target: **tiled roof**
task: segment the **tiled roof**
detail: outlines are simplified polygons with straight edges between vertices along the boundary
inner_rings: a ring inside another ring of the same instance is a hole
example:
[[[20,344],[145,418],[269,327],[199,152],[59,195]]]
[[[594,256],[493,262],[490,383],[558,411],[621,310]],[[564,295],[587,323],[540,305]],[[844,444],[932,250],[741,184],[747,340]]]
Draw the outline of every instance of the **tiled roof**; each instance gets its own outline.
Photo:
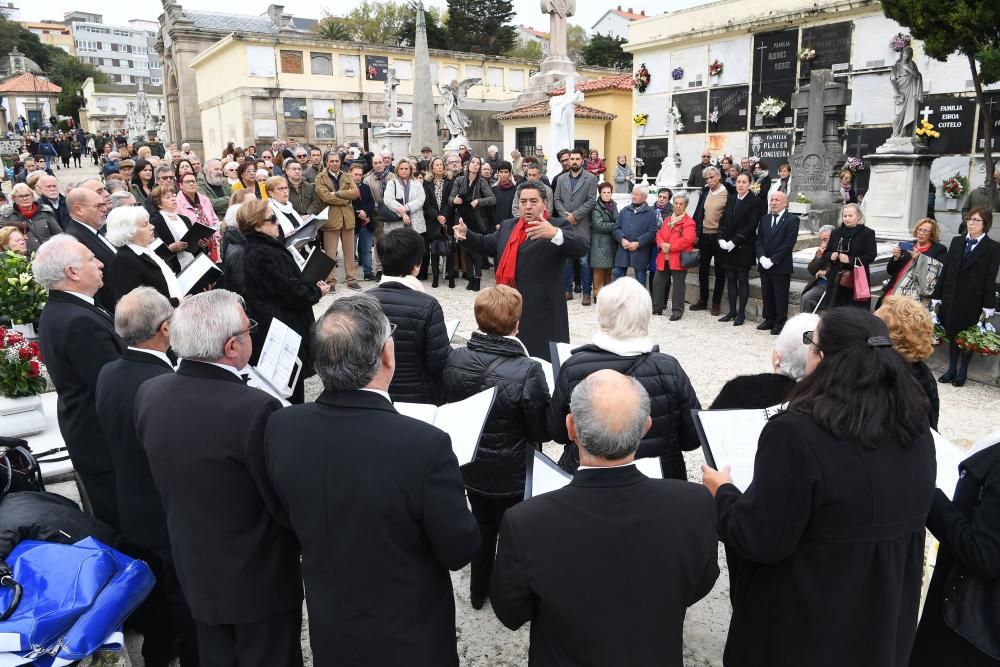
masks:
[[[629,11],[621,10],[619,6],[619,9],[611,10],[616,14],[632,21],[637,20],[648,18],[648,16],[643,13],[642,14]]]
[[[550,115],[549,103],[544,101],[514,109],[512,111],[497,115],[495,118],[501,121],[507,120],[540,117],[546,117]],[[617,115],[586,106],[577,104],[575,107],[575,117],[586,119],[613,120]]]
[[[616,89],[620,90],[631,91],[634,86],[634,80],[632,74],[625,73],[620,75],[608,77],[604,77],[576,84],[575,89],[582,92],[595,92]],[[565,93],[565,87],[560,87],[549,92],[550,95],[559,95]]]
[[[518,27],[523,31],[535,37],[546,39],[548,38],[548,33],[533,28],[522,24]]]
[[[0,92],[52,93],[57,94],[63,91],[61,87],[52,83],[45,78],[25,72],[17,74],[0,81]]]
[[[222,32],[226,33],[233,32],[271,34],[278,34],[278,29],[268,17],[186,11],[183,13],[192,20],[196,29]]]

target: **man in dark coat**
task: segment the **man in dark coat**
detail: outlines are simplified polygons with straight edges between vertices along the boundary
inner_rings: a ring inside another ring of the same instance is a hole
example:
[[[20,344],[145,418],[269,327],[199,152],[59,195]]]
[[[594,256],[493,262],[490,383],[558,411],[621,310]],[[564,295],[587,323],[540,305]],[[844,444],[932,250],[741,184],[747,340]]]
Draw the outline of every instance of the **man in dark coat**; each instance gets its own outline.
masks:
[[[423,286],[415,277],[423,256],[424,242],[419,233],[408,226],[388,232],[378,240],[377,249],[382,261],[384,274],[378,287],[369,290],[368,294],[377,299],[390,322],[395,326],[395,369],[389,393],[393,401],[440,404],[441,400],[441,379],[451,348],[441,307],[437,300],[423,291]]]
[[[760,330],[770,330],[771,335],[779,335],[787,319],[790,282],[793,266],[792,255],[798,235],[800,222],[798,216],[787,212],[787,194],[775,190],[769,197],[770,212],[761,217],[758,228],[755,250],[760,269],[763,307],[763,321],[756,328]]]
[[[126,348],[115,332],[110,315],[94,303],[94,296],[103,284],[101,263],[90,250],[68,235],[61,234],[53,237],[40,247],[33,263],[33,272],[37,281],[49,290],[48,300],[39,319],[39,336],[42,353],[51,379],[58,393],[58,420],[62,437],[66,444],[74,467],[82,482],[94,515],[115,529],[119,527],[116,480],[107,438],[98,421],[95,405],[95,395],[99,373],[105,364],[118,358]]]
[[[661,220],[657,212],[650,208],[646,202],[648,193],[644,186],[637,186],[632,190],[632,203],[619,212],[612,234],[617,246],[615,258],[615,265],[612,275],[614,280],[625,276],[630,266],[634,271],[635,279],[645,286],[652,245],[659,228]]]
[[[56,177],[47,175],[43,175],[38,181],[35,189],[39,196],[38,202],[49,207],[52,211],[54,217],[62,230],[66,229],[72,218],[66,202],[66,197],[59,192],[59,183]]]
[[[706,180],[703,173],[706,168],[712,166],[711,153],[706,147],[701,154],[701,162],[692,166],[686,184],[690,188],[703,188],[706,184]]]
[[[563,289],[564,259],[579,257],[589,252],[589,243],[577,235],[567,221],[557,218],[547,221],[542,217],[547,205],[545,192],[537,182],[529,182],[520,186],[519,199],[522,218],[503,221],[499,230],[489,234],[480,234],[469,231],[463,222],[455,226],[455,238],[476,253],[496,258],[498,284],[507,284],[518,289],[525,299],[518,336],[533,357],[548,357],[550,341],[569,342],[568,314]],[[509,264],[503,261],[505,254],[510,257]]]
[[[166,519],[151,474],[148,459],[136,432],[134,414],[136,392],[147,380],[173,372],[173,366],[166,353],[169,347],[169,318],[174,309],[166,298],[151,287],[140,287],[122,297],[117,306],[115,317],[116,330],[128,348],[119,359],[106,364],[99,375],[96,394],[96,408],[101,427],[107,434],[115,471],[122,534],[130,546],[141,551],[135,554],[149,564],[156,578],[155,587],[144,603],[140,616],[145,620],[142,653],[145,663],[151,667],[167,667],[177,651],[183,666],[198,665],[196,634],[190,610],[179,587],[171,554]]]
[[[705,184],[702,188],[692,217],[696,223],[697,247],[700,252],[699,275],[699,300],[688,308],[693,311],[709,309],[709,289],[712,260],[715,259],[715,281],[711,296],[711,315],[721,314],[721,299],[726,280],[725,271],[718,261],[723,251],[719,245],[719,231],[725,224],[725,219],[729,199],[736,196],[735,187],[721,179],[721,172],[715,167],[710,165],[704,168],[705,174],[704,178]]]
[[[579,449],[582,468],[567,487],[531,499],[508,510],[504,516],[491,589],[492,606],[498,618],[511,630],[531,622],[530,667],[565,665],[681,665],[683,661],[682,634],[686,609],[710,592],[719,574],[714,526],[715,516],[711,497],[685,481],[648,479],[632,463],[641,434],[650,427],[650,399],[639,383],[608,369],[593,374],[574,389],[567,427]],[[614,563],[625,558],[627,576],[595,576],[594,563]]]
[[[387,393],[394,370],[394,341],[388,321],[376,300],[366,294],[342,298],[334,302],[318,322],[312,343],[324,390],[315,403],[289,407],[272,415],[266,430],[267,471],[303,548],[302,572],[306,590],[313,657],[316,665],[400,665],[457,666],[454,596],[449,572],[467,565],[479,546],[479,533],[465,500],[460,471],[447,433],[396,412]]]
[[[64,231],[84,245],[105,267],[109,267],[117,252],[113,245],[100,233],[105,222],[104,198],[95,191],[81,187],[71,190],[67,196],[67,203],[72,219]],[[113,307],[114,298],[109,285],[104,285],[95,296],[96,303],[106,309]]]
[[[303,665],[300,640],[302,591],[298,543],[284,526],[288,520],[267,477],[264,450],[264,431],[268,417],[282,406],[279,401],[262,391],[245,385],[238,371],[246,366],[252,353],[251,324],[236,294],[219,289],[194,295],[179,306],[170,321],[171,346],[181,360],[177,373],[152,378],[139,387],[135,403],[136,432],[145,450],[166,518],[172,554],[180,585],[196,623],[200,661],[204,665],[278,665],[294,667]]]

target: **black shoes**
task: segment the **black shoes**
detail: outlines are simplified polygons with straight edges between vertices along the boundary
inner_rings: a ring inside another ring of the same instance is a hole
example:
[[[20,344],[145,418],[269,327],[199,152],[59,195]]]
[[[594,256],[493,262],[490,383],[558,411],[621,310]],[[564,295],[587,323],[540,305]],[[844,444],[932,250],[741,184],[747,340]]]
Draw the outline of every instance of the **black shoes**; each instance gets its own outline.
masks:
[[[689,310],[694,311],[699,311],[708,309],[708,304],[702,301],[698,301],[698,302],[689,306]]]
[[[784,324],[775,324],[770,331],[770,335],[775,336],[780,335],[783,329]]]
[[[955,370],[950,369],[938,378],[938,382],[944,384],[950,383],[955,379],[957,374]]]
[[[367,281],[377,281],[379,278],[373,273],[367,273],[365,274],[364,275],[364,280]]]
[[[673,311],[671,317],[670,315],[669,321],[677,321],[681,319],[682,317],[682,312],[678,311]]]
[[[743,316],[737,316],[733,321],[733,326],[741,326],[743,325],[745,321],[745,317]]]
[[[455,280],[454,276],[448,278],[448,287],[452,289],[456,288],[455,287]]]
[[[732,321],[736,319],[736,315],[737,314],[730,312],[723,316],[718,319],[719,322],[728,322]]]
[[[481,278],[470,278],[466,289],[470,291],[474,291],[478,292],[480,289],[480,284]]]
[[[761,331],[770,330],[775,326],[773,322],[765,320],[756,326],[756,330]]]

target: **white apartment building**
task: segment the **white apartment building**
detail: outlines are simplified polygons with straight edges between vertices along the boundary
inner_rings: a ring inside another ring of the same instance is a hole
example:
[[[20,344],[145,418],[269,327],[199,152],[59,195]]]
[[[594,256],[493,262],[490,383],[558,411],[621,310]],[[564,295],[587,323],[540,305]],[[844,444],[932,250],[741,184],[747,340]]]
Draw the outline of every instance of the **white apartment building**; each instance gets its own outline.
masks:
[[[152,46],[151,36],[156,37],[144,26],[119,26],[103,24],[101,15],[75,12],[65,14],[65,22],[71,25],[77,57],[83,62],[91,64],[110,76],[113,83],[126,84],[135,84],[139,82],[155,86],[162,86],[162,68]]]

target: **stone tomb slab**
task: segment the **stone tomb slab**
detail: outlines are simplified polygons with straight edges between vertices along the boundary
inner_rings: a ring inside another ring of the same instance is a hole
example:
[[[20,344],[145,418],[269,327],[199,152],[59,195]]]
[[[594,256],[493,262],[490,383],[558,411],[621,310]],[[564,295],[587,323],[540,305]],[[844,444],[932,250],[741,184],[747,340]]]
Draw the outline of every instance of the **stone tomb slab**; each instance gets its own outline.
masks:
[[[684,129],[677,134],[702,134],[706,132],[708,123],[707,112],[707,101],[708,95],[706,91],[673,95],[673,103],[679,108]]]
[[[1000,93],[989,93],[984,95],[984,106],[987,106],[990,110],[993,122],[991,137],[991,147],[994,152],[1000,147]],[[984,120],[982,114],[978,114],[976,146],[977,152],[982,152],[985,143],[984,134]]]
[[[645,167],[645,174],[655,179],[659,173],[663,159],[669,155],[669,141],[667,137],[661,138],[637,139],[636,156],[644,161]]]
[[[753,128],[770,127],[787,127],[792,125],[793,117],[791,106],[791,96],[795,89],[798,46],[798,30],[785,30],[758,34],[753,37],[753,74],[750,88],[751,92],[751,123]],[[766,118],[756,113],[756,108],[765,97],[777,97],[785,102],[785,107],[776,118]]]
[[[749,89],[746,85],[728,88],[715,88],[710,91],[709,98],[709,132],[719,132],[746,131],[748,126],[747,112],[749,97]]]
[[[750,150],[749,154],[766,161],[773,179],[778,178],[778,165],[788,162],[793,146],[793,135],[791,131],[782,130],[751,133],[749,143]],[[793,173],[792,180],[793,189],[796,181]]]
[[[729,86],[750,83],[750,68],[751,60],[748,56],[753,45],[751,37],[747,36],[710,44],[709,48],[708,63],[718,60],[723,64],[723,73],[718,77],[708,77],[706,68],[706,77],[710,82],[712,86]]]
[[[937,95],[935,96],[926,96],[920,108],[920,119],[926,118],[942,134],[940,138],[930,140],[929,146],[932,151],[938,154],[949,154],[966,155],[971,152],[973,141],[973,127],[977,113],[975,98],[947,95]],[[996,107],[1000,112],[1000,103]]]
[[[801,63],[800,77],[804,79],[808,78],[813,69],[835,69],[839,66],[849,65],[851,61],[851,50],[853,22],[847,21],[806,28],[802,30],[802,44],[801,49],[812,48],[816,50],[816,58],[810,63]]]
[[[931,164],[936,155],[890,155],[867,155],[865,159],[871,172],[871,179],[865,199],[866,224],[873,229],[880,240],[910,240],[912,223],[926,214],[928,189]]]

